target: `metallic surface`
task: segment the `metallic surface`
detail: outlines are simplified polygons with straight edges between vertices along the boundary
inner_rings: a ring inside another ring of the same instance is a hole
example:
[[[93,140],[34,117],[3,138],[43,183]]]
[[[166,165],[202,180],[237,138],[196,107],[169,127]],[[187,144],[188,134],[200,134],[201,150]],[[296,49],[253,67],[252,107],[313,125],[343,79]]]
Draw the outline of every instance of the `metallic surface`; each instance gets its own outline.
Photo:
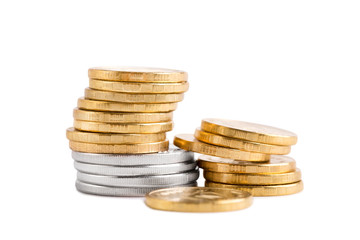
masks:
[[[264,155],[266,154],[248,152],[236,149],[227,148],[208,144],[201,142],[197,140],[190,134],[177,134],[174,139],[174,145],[175,145],[182,149],[208,155],[220,157],[233,159],[238,160],[258,162],[263,162],[269,160],[270,155]]]
[[[265,163],[256,163],[222,158],[205,155],[201,155],[198,159],[198,166],[208,171],[216,172],[233,173],[241,173],[270,174],[290,172],[296,170],[296,163],[294,159],[290,157],[286,156],[275,155],[271,155],[270,161]]]
[[[221,173],[206,171],[203,172],[204,178],[209,181],[214,182],[229,184],[258,185],[272,185],[285,184],[297,182],[301,180],[301,173],[300,169],[296,169],[296,171],[286,173],[272,174],[245,174],[225,173]]]
[[[203,131],[199,128],[197,128],[194,135],[197,140],[210,144],[220,146],[238,149],[243,151],[256,152],[266,154],[270,154],[285,155],[290,153],[292,147],[288,146],[272,145],[260,143],[245,141],[247,140],[242,140],[219,135]]]
[[[254,196],[277,196],[294,194],[302,191],[304,187],[302,181],[297,182],[289,184],[279,185],[265,185],[261,186],[241,185],[235,185],[216,183],[208,181],[206,181],[205,184],[206,187],[210,187],[227,188],[237,189],[249,192],[250,193]]]
[[[174,174],[162,175],[136,176],[130,177],[108,176],[90,174],[79,172],[77,174],[77,180],[87,183],[98,185],[116,187],[148,187],[157,186],[157,187],[169,185],[175,185],[185,184],[193,182],[197,180],[199,176],[199,172],[198,169],[187,172]]]
[[[234,189],[218,188],[190,187],[186,188],[179,187],[175,188],[172,188],[157,190],[147,193],[145,202],[148,207],[155,209],[168,211],[189,212],[216,212],[240,210],[249,207],[252,203],[252,197],[250,193]]]
[[[233,138],[237,138],[254,142],[277,145],[283,145],[287,146],[296,144],[297,140],[297,137],[295,133],[285,130],[265,125],[240,121],[233,120],[219,119],[210,118],[202,120],[201,129],[204,131]]]

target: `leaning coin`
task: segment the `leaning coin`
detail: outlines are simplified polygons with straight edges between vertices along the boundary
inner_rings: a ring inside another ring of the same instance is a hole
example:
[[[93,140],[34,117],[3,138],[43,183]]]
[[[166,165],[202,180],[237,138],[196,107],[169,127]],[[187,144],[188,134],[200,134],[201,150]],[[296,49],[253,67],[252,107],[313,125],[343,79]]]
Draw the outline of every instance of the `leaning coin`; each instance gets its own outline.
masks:
[[[178,187],[174,188],[162,189],[153,191],[147,194],[145,202],[148,207],[155,209],[168,211],[189,212],[216,212],[240,210],[249,207],[252,203],[252,197],[250,193],[241,190],[221,188],[199,187]]]
[[[161,187],[156,186],[143,188],[136,187],[110,187],[91,184],[82,182],[78,180],[76,182],[76,187],[78,191],[83,193],[103,196],[124,197],[140,197],[145,196],[145,194],[154,190],[159,189],[166,187],[178,187],[176,186],[185,187],[190,187],[197,186],[196,182],[191,183],[182,185],[178,185],[160,186]]]
[[[198,169],[187,172],[174,174],[162,175],[141,176],[129,177],[107,176],[98,175],[90,174],[79,172],[77,174],[77,179],[83,182],[99,185],[105,186],[122,187],[146,187],[168,185],[176,185],[185,184],[196,181],[200,175]]]
[[[127,166],[150,165],[164,165],[169,164],[180,163],[194,160],[194,156],[193,152],[185,151],[176,147],[171,145],[168,150],[156,153],[144,154],[99,154],[80,152],[72,151],[72,158],[76,161],[91,164],[96,164],[116,166]]]
[[[74,164],[75,169],[81,172],[86,173],[99,175],[112,176],[132,176],[155,175],[162,175],[180,173],[190,171],[196,169],[196,162],[192,161],[181,163],[168,164],[160,165],[153,165],[131,166],[108,166],[104,165],[92,164],[83,163],[75,161]]]

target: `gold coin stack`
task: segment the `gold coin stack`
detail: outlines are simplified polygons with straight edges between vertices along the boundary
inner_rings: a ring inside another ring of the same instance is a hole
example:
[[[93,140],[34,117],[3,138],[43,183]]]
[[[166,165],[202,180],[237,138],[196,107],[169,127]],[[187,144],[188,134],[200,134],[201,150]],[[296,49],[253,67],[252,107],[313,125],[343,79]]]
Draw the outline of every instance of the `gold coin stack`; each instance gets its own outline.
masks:
[[[290,153],[291,146],[296,144],[297,140],[297,136],[292,132],[277,128],[253,123],[232,120],[214,119],[202,119],[201,128],[197,128],[194,135],[190,134],[184,134],[176,135],[174,141],[175,145],[185,150],[203,154],[198,159],[198,166],[204,170],[205,186],[210,187],[215,187],[234,188],[250,192],[254,196],[275,196],[293,194],[299,192],[303,189],[303,183],[301,179],[301,172],[296,166],[295,160],[290,157],[284,155]]]
[[[165,69],[124,67],[108,68],[98,68],[89,68],[89,88],[85,88],[85,96],[78,99],[77,108],[73,110],[74,122],[74,127],[67,129],[67,137],[70,141],[70,148],[74,151],[90,153],[129,154],[137,154],[161,152],[168,150],[169,143],[166,137],[166,132],[173,129],[172,114],[188,89],[187,73],[182,71]]]

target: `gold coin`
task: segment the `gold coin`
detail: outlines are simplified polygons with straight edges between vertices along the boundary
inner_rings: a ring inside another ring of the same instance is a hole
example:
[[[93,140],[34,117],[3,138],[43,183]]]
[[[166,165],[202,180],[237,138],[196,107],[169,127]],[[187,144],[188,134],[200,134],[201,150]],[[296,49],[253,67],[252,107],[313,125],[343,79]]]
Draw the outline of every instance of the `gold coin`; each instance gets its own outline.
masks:
[[[169,103],[182,101],[184,97],[184,93],[162,94],[155,94],[151,93],[147,94],[145,93],[141,94],[114,92],[106,91],[102,91],[86,88],[85,91],[85,97],[86,99],[106,101],[116,102],[133,103]]]
[[[219,135],[246,140],[253,142],[257,142],[261,143],[277,145],[283,145],[287,146],[296,144],[297,140],[296,134],[289,131],[269,126],[246,122],[233,120],[219,119],[207,118],[209,119],[203,119],[202,122],[201,129],[204,131]]]
[[[123,82],[105,81],[94,79],[90,79],[89,84],[90,88],[99,90],[108,91],[118,92],[131,93],[182,93],[187,91],[189,87],[189,82],[171,83],[150,83],[128,82]]]
[[[102,133],[98,133],[78,131],[73,128],[68,128],[66,133],[67,137],[70,141],[81,142],[93,143],[102,144],[127,144],[148,143],[164,141],[167,138],[165,133],[141,134],[132,134]]]
[[[74,119],[78,120],[98,122],[115,123],[145,123],[164,122],[168,122],[172,120],[173,114],[172,112],[160,113],[132,113],[110,112],[103,112],[83,110],[76,108],[73,111]]]
[[[106,80],[119,81],[142,82],[182,82],[187,81],[188,76],[186,72],[178,70],[157,68],[141,67],[96,67],[94,68],[90,68],[88,71],[89,78],[102,79]]]
[[[215,172],[234,173],[244,173],[267,174],[273,174],[280,173],[291,172],[296,170],[296,163],[294,159],[290,157],[286,156],[275,155],[271,155],[270,161],[266,163],[256,163],[222,158],[205,155],[200,155],[197,162],[199,167],[207,171]]]
[[[251,186],[253,185],[235,185],[216,183],[208,181],[205,181],[205,186],[208,187],[226,188],[237,189],[249,192],[250,193],[254,196],[277,196],[294,194],[302,191],[303,189],[303,182],[301,181],[289,184],[277,185]]]
[[[92,100],[82,98],[78,98],[78,108],[82,109],[91,110],[102,111],[125,112],[166,112],[174,111],[177,107],[177,103],[158,103],[154,104],[154,103],[149,104],[143,103],[129,103],[111,102]]]
[[[227,148],[208,144],[199,141],[195,139],[193,135],[189,134],[180,134],[175,136],[174,141],[174,145],[185,150],[199,153],[214,156],[239,160],[258,162],[268,161],[271,155],[264,155],[266,154],[248,152],[236,149]]]
[[[168,211],[187,212],[218,212],[240,210],[251,206],[252,202],[252,197],[250,193],[234,189],[203,187],[177,187],[173,188],[169,188],[156,190],[149,193],[146,196],[145,202],[148,207],[155,209]]]
[[[171,131],[173,127],[173,122],[147,123],[110,123],[92,122],[86,121],[74,120],[74,128],[81,131],[97,132],[110,133],[143,133],[141,134],[150,133],[159,133],[164,132]]]
[[[200,130],[200,128],[197,128],[194,135],[197,140],[207,143],[220,146],[238,149],[251,152],[255,152],[267,154],[273,154],[284,155],[290,153],[291,147],[289,146],[272,145],[247,141],[229,137],[218,135]]]
[[[69,142],[70,148],[74,151],[90,153],[97,153],[120,154],[135,154],[152,153],[166,151],[168,150],[169,140],[164,141],[151,143],[131,144],[103,144],[87,143],[71,141]]]
[[[297,182],[301,180],[301,170],[297,169],[292,172],[273,174],[245,174],[225,173],[221,173],[206,171],[204,171],[204,178],[209,181],[228,184],[261,185],[270,185],[285,184]]]

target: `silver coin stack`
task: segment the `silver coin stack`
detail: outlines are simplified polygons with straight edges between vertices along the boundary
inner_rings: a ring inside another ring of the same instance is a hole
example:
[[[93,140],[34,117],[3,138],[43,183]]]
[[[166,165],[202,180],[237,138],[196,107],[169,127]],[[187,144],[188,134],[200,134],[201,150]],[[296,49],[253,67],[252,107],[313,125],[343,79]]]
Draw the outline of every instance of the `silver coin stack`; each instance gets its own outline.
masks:
[[[150,191],[162,188],[181,186],[196,186],[196,181],[199,177],[199,173],[193,153],[171,146],[169,150],[164,152],[149,154],[126,155],[112,154],[96,154],[72,151],[72,156],[74,160],[74,166],[78,171],[76,185],[77,190],[84,193],[107,196],[143,196]]]

